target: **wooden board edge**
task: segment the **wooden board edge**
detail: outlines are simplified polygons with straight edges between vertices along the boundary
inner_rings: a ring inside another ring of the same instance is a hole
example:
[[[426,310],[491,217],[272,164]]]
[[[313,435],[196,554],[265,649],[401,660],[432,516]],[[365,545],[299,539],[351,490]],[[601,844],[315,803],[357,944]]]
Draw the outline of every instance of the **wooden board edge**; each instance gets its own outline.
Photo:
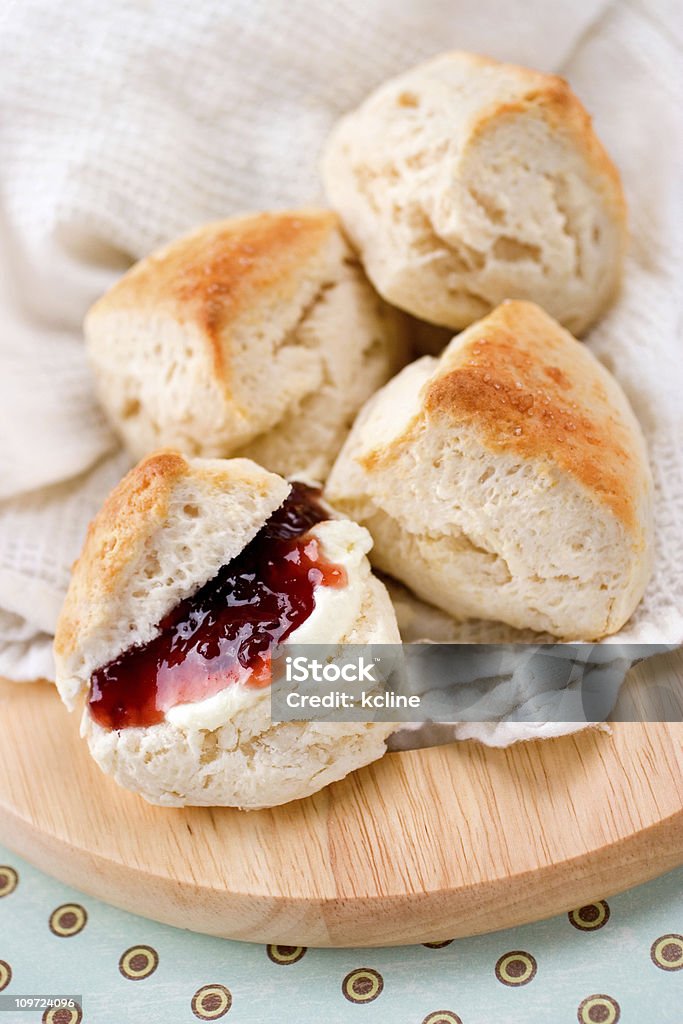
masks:
[[[217,937],[262,943],[343,948],[385,946],[442,941],[501,930],[540,920],[619,893],[683,865],[683,808],[670,817],[617,842],[585,854],[512,877],[476,883],[466,888],[424,893],[373,897],[307,899],[223,891],[179,882],[126,866],[102,856],[75,849],[58,837],[37,834],[16,816],[2,821],[0,839],[4,845],[47,874],[72,887],[130,913]],[[651,857],[654,844],[658,846],[657,858]]]

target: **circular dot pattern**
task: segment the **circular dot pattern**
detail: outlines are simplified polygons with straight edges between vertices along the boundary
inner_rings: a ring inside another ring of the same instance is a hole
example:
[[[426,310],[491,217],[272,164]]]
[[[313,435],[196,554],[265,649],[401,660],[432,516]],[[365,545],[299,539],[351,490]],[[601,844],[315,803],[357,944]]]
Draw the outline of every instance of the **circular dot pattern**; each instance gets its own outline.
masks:
[[[210,984],[201,987],[194,995],[191,1002],[191,1006],[194,1016],[201,1020],[208,1021],[218,1020],[226,1015],[232,1006],[232,996],[230,990],[219,984]]]
[[[10,964],[3,960],[0,960],[0,992],[4,990],[9,984],[12,978],[12,970]]]
[[[532,955],[524,951],[511,951],[500,957],[495,966],[495,975],[500,982],[506,985],[515,987],[527,984],[533,980],[537,971],[537,962]]]
[[[18,874],[14,868],[4,865],[0,865],[0,898],[8,896],[16,889],[18,882]]]
[[[602,939],[597,939],[604,986],[615,995],[599,992],[589,995],[571,971],[558,981],[564,965],[551,943],[539,962],[528,950],[541,948],[543,937],[532,939],[531,925],[527,951],[511,950],[498,957],[485,954],[478,967],[488,971],[489,987],[495,964],[495,979],[500,985],[501,1019],[508,1019],[504,1007],[522,999],[529,1008],[529,1021],[540,1013],[554,1018],[555,997],[570,1007],[571,1018],[581,1024],[627,1024],[625,1017],[650,1022],[650,1009],[658,998],[667,999],[673,972],[683,978],[683,933],[661,933],[654,915],[648,925],[638,919],[636,926],[637,945],[631,950],[619,948],[619,928],[629,921],[628,909],[611,896],[609,901],[595,900],[564,914],[556,922],[572,928],[582,932],[597,931],[612,923]],[[158,945],[135,944],[122,953],[127,941],[114,939],[103,949],[87,939],[73,943],[57,941],[93,929],[92,908],[72,902],[56,905],[61,893],[48,879],[36,878],[19,863],[14,867],[0,864],[0,958],[0,994],[23,991],[18,973],[18,960],[12,945],[16,909],[20,912],[27,896],[42,883],[45,889],[33,905],[42,906],[36,936],[35,957],[50,967],[73,963],[73,950],[77,948],[81,982],[73,985],[75,991],[87,990],[91,959],[99,957],[110,978],[118,963],[121,978],[136,981],[151,977],[164,959],[168,969],[170,953]],[[470,1024],[471,1007],[467,1014],[458,1000],[459,980],[449,968],[457,967],[461,955],[447,948],[456,940],[448,939],[421,943],[423,949],[444,951],[440,954],[420,953],[419,946],[407,951],[392,965],[391,950],[384,950],[381,972],[368,966],[349,971],[349,951],[330,952],[331,964],[336,956],[337,980],[325,999],[325,1019],[336,1020],[342,1006],[348,1003],[360,1006],[383,997],[374,1011],[349,1010],[351,1017],[382,1016],[386,998],[404,999],[401,973],[411,961],[414,967],[405,985],[414,1024]],[[194,980],[197,991],[179,976],[174,980],[166,969],[163,973],[163,1000],[168,1002],[169,1019],[213,1021],[233,1020],[233,1003],[249,997],[249,987],[243,992],[232,977],[229,988],[217,982],[203,984],[201,975]],[[299,978],[304,990],[315,984],[318,957],[309,958],[310,950],[300,945],[265,944],[249,947],[254,952],[249,961],[256,975],[263,974],[263,993],[269,992],[272,999],[286,998],[281,986],[289,976]],[[611,964],[616,978],[625,965],[642,981],[639,1009],[623,1004],[622,993],[609,981]],[[44,1008],[34,1015],[41,1024],[91,1024],[88,1015],[77,1006]],[[148,985],[127,987],[126,1001],[159,1002],[154,978]],[[155,943],[154,925],[140,937],[139,918],[131,918],[128,941],[141,937]],[[441,989],[443,998],[436,999],[431,979],[444,977],[444,967],[453,984]],[[576,936],[577,949],[595,945],[593,940]],[[679,889],[665,897],[668,907],[679,897]],[[281,972],[278,967],[297,964],[304,960],[296,970]],[[26,922],[18,922],[36,930],[32,913]],[[516,987],[525,987],[525,994],[507,991]],[[382,996],[386,982],[391,996]],[[8,913],[12,922],[9,929],[5,928]],[[264,965],[264,952],[273,966]],[[3,859],[12,860],[10,852],[6,850]],[[56,969],[52,977],[65,976]],[[433,1009],[435,1003],[448,1008]],[[536,978],[538,967],[542,968],[540,978]],[[72,900],[84,898],[72,893]]]
[[[346,975],[342,983],[342,992],[345,998],[353,1003],[360,1004],[368,1003],[376,999],[381,993],[383,989],[383,978],[376,970],[369,968],[359,968]]]
[[[307,947],[297,946],[275,945],[268,945],[266,948],[267,955],[272,962],[281,965],[291,965],[301,960],[307,951]]]
[[[77,1005],[72,1008],[68,1007],[50,1008],[43,1013],[41,1020],[41,1024],[81,1024],[83,1018],[82,1009]]]
[[[462,1024],[462,1021],[460,1017],[452,1011],[448,1010],[438,1010],[429,1014],[423,1019],[422,1024]]]
[[[49,926],[52,933],[59,937],[73,937],[83,930],[87,922],[87,913],[82,906],[75,904],[65,904],[55,909],[52,913],[49,920]]]
[[[157,968],[159,961],[158,953],[151,946],[139,945],[130,948],[123,953],[119,961],[119,971],[126,978],[133,981],[142,980],[150,976]]]
[[[671,933],[659,937],[651,946],[650,956],[654,964],[659,968],[666,971],[677,971],[683,969],[683,935]]]
[[[587,997],[580,1004],[577,1011],[577,1019],[580,1024],[617,1024],[620,1018],[620,1008],[618,1003],[610,996],[603,994],[596,994]]]
[[[577,909],[569,912],[568,917],[570,923],[577,929],[583,931],[594,931],[603,927],[608,921],[610,917],[610,909],[606,901],[599,901],[599,902],[588,904]]]

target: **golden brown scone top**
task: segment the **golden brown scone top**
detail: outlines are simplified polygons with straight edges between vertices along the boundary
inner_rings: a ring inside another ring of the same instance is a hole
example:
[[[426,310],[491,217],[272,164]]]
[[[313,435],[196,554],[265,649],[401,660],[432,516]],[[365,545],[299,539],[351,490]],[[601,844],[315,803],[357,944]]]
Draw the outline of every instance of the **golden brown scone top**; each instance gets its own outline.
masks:
[[[614,382],[581,344],[534,303],[508,300],[449,346],[435,375],[426,383],[420,415],[435,422],[446,422],[450,429],[464,424],[473,428],[482,444],[490,450],[519,456],[520,460],[547,460],[580,481],[629,528],[635,529],[638,521],[638,501],[646,482],[647,467],[639,427]],[[418,426],[414,420],[406,433],[392,445],[394,455]],[[366,461],[375,462],[378,453],[374,451]]]
[[[295,211],[261,213],[208,224],[140,261],[91,308],[86,321],[130,309],[138,313],[147,309],[166,312],[180,321],[195,324],[211,342],[217,374],[225,372],[225,362],[219,336],[229,323],[268,294],[285,303],[294,294],[302,269],[310,262],[339,224],[336,214],[329,210],[304,209]]]
[[[73,652],[84,616],[102,603],[110,601],[118,586],[118,581],[128,565],[137,558],[146,539],[165,519],[173,486],[188,470],[187,461],[179,453],[162,451],[151,455],[131,470],[110,494],[88,528],[81,554],[73,565],[71,583],[57,625],[54,648],[57,655],[64,656]]]
[[[179,483],[186,479],[195,486],[198,503],[219,491],[224,492],[236,487],[244,489],[259,503],[272,495],[274,486],[283,490],[270,503],[274,509],[280,504],[289,488],[286,482],[244,459],[220,460],[189,460],[175,451],[161,450],[149,455],[131,469],[110,494],[89,526],[80,556],[73,565],[70,586],[57,624],[54,647],[56,658],[69,657],[83,640],[94,635],[111,620],[123,591],[130,586],[132,574],[149,570],[149,576],[141,581],[144,586],[154,575],[156,568],[153,538],[161,528],[167,526],[171,499]],[[192,519],[200,515],[201,509],[190,502],[182,511]],[[238,552],[226,552],[226,561]]]

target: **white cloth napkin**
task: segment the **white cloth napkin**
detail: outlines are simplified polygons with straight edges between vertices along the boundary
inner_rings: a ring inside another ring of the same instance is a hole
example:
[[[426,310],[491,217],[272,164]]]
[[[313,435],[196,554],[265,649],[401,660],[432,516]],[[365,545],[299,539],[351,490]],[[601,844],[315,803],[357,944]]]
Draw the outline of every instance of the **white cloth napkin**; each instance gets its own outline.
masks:
[[[680,68],[683,37],[674,0],[634,0],[612,5],[600,0],[575,0],[574,4],[505,0],[194,0],[193,4],[130,0],[103,5],[94,0],[23,0],[2,5],[0,28],[0,674],[23,680],[51,674],[50,634],[89,519],[128,464],[94,400],[82,346],[81,321],[88,306],[131,261],[201,221],[251,210],[322,201],[317,165],[321,144],[334,121],[383,79],[447,47],[468,49],[564,74],[594,115],[597,129],[624,174],[633,236],[623,295],[587,341],[623,384],[646,431],[657,489],[657,561],[654,579],[638,612],[616,639],[642,643],[683,641],[683,364],[680,339],[681,221],[679,122],[683,91]],[[509,634],[497,625],[476,623],[454,632],[453,639],[506,640]]]

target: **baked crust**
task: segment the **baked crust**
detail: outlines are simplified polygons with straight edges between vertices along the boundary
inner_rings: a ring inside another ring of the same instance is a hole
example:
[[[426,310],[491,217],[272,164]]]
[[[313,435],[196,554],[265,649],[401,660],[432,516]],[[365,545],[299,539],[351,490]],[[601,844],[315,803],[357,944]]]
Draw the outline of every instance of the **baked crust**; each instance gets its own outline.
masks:
[[[507,298],[533,299],[578,336],[583,333],[612,300],[618,287],[627,238],[625,201],[619,174],[593,129],[591,118],[566,81],[560,77],[458,51],[441,54],[382,84],[356,109],[341,119],[327,142],[322,167],[326,190],[378,291],[389,301],[420,319],[457,330],[468,326]]]
[[[618,383],[586,348],[533,303],[510,300],[453,339],[439,358],[425,357],[407,367],[364,407],[329,477],[327,491],[330,502],[368,528],[375,542],[370,556],[376,567],[402,581],[418,596],[458,618],[490,619],[568,639],[593,640],[620,629],[641,598],[652,568],[652,483],[642,431]]]
[[[407,333],[401,313],[388,307],[372,289],[331,211],[311,209],[257,214],[209,224],[140,261],[94,305],[84,321],[87,346],[101,403],[130,452],[138,458],[159,447],[172,447],[191,455],[215,457],[247,456],[281,475],[324,479],[358,409],[407,359]]]
[[[627,209],[622,183],[618,170],[594,130],[592,117],[572,89],[567,80],[560,76],[541,72],[514,64],[504,64],[505,70],[517,78],[519,93],[514,99],[499,100],[480,110],[471,123],[470,143],[486,132],[497,119],[531,110],[536,111],[558,132],[567,134],[595,171],[597,182],[603,181],[605,197],[612,209],[614,217],[626,227]],[[488,67],[494,71],[502,65],[493,59],[461,51],[454,51],[449,55],[458,60],[469,61],[473,66]]]
[[[639,427],[613,379],[576,339],[534,303],[509,300],[454,339],[442,355],[439,368],[424,389],[420,414],[388,445],[365,452],[359,460],[368,471],[392,461],[414,440],[426,421],[443,422],[449,430],[463,425],[473,429],[481,443],[491,452],[504,452],[525,460],[547,461],[578,481],[631,531],[638,534],[639,497],[649,485],[649,473]]]
[[[230,370],[229,325],[269,294],[279,301],[289,301],[297,289],[302,270],[311,263],[339,224],[337,214],[327,210],[304,209],[299,211],[267,212],[209,223],[140,261],[125,274],[90,310],[85,321],[86,333],[95,334],[100,320],[106,320],[110,314],[133,310],[138,313],[148,310],[196,325],[210,350],[215,376],[227,385]]]
[[[614,382],[582,346],[539,307],[529,302],[508,301],[467,331],[467,338],[454,346],[440,373],[430,383],[424,395],[424,412],[427,417],[446,417],[452,425],[471,424],[487,449],[517,454],[523,460],[549,460],[580,482],[630,529],[636,529],[636,494],[645,483],[643,454],[631,415],[625,416],[621,403],[616,401]]]
[[[189,460],[175,451],[158,451],[144,459],[126,475],[109,496],[88,528],[82,551],[73,568],[68,592],[57,624],[54,647],[58,686],[68,702],[73,700],[77,692],[87,685],[90,673],[133,644],[150,640],[159,621],[173,606],[198,589],[249,542],[288,493],[290,484],[246,459],[222,460]],[[191,531],[203,526],[207,531],[199,552],[186,550]],[[215,504],[217,514],[208,509],[209,502]]]

